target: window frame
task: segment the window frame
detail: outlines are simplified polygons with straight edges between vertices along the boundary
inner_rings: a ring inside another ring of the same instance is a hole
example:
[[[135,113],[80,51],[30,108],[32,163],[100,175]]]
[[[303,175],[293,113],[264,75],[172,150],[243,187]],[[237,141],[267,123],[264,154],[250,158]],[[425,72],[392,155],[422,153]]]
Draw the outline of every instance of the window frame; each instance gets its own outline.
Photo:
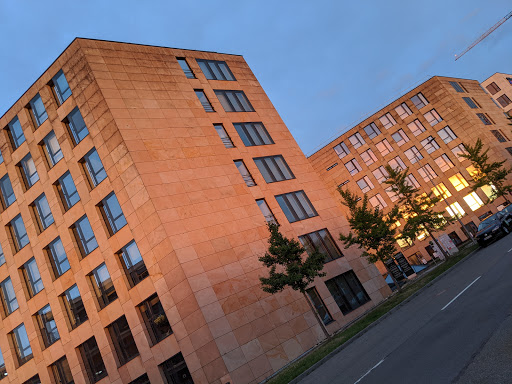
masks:
[[[271,145],[275,143],[262,122],[243,122],[239,123],[232,123],[243,143],[247,147],[254,146]]]
[[[315,250],[324,255],[324,264],[337,259],[344,257],[344,255],[341,251],[338,246],[329,232],[327,228],[322,229],[305,234],[298,237],[302,245],[306,250],[309,255],[312,255]],[[319,243],[314,241],[313,236],[314,234]],[[322,231],[325,235],[325,237],[322,236]]]
[[[58,331],[57,325],[50,306],[49,303],[42,308],[35,314],[36,319],[43,342],[45,348],[48,348],[60,339],[60,335]],[[53,321],[54,325],[53,329],[49,329],[48,324],[51,324]],[[45,318],[44,315],[48,315],[49,314],[48,318]],[[56,336],[54,333],[51,332],[56,332]]]
[[[28,299],[32,298],[39,293],[45,288],[42,279],[35,257],[32,257],[26,262],[22,265],[21,270],[24,279],[28,294]],[[29,267],[33,262],[35,266],[35,270],[39,276],[37,279],[33,274],[33,271]],[[40,283],[40,289],[37,287]]]
[[[278,224],[274,214],[273,213],[265,199],[266,198],[260,198],[262,199],[257,199],[255,200],[267,223],[271,223]],[[268,214],[266,216],[265,212],[265,209],[261,208],[263,207],[268,210]],[[261,201],[264,204],[260,204]]]
[[[442,139],[445,144],[447,144],[457,138],[457,136],[449,126],[445,126],[445,127],[437,131],[438,136]],[[443,137],[441,133],[441,132],[445,135],[447,136]]]
[[[55,133],[52,129],[43,139],[40,145],[45,156],[46,161],[49,168],[53,168],[56,164],[64,158],[63,153]],[[59,150],[57,150],[54,154],[50,142],[54,138]]]
[[[81,255],[82,260],[83,259],[99,247],[99,245],[95,237],[94,232],[87,216],[88,215],[84,215],[72,224],[71,229],[73,233]],[[84,232],[80,224],[86,220],[89,227],[93,236],[85,240]],[[88,243],[93,241],[93,238],[96,245],[92,248],[88,248],[90,247],[85,245],[89,244]]]
[[[20,367],[33,358],[33,352],[28,338],[28,334],[23,322],[20,325],[16,327],[9,333],[13,342],[16,357],[17,357],[18,366]],[[21,342],[19,332],[22,328],[25,335],[22,337],[26,337],[28,344],[28,346],[23,347]],[[26,353],[27,350],[31,351],[28,353]]]
[[[403,120],[409,116],[411,116],[413,113],[405,101],[395,107],[395,111],[399,116],[402,120]],[[399,108],[401,108],[401,112],[399,112]]]
[[[430,110],[423,114],[423,116],[425,119],[432,127],[444,120],[434,108]],[[430,119],[426,116],[428,115],[432,117],[432,119]]]
[[[108,233],[110,237],[118,232],[127,225],[127,221],[116,195],[113,191],[110,193],[99,202],[97,206],[100,211],[102,217]],[[115,218],[112,212],[113,212],[111,205],[109,205],[109,201],[113,201],[112,198],[115,199],[115,203],[118,207],[120,212]],[[115,223],[120,220],[122,224],[117,224]]]
[[[196,61],[207,80],[228,81],[237,81],[230,69],[228,65],[225,61],[217,60],[200,59],[196,59]],[[225,70],[227,70],[227,74],[232,78],[228,78],[224,72],[221,68],[219,64],[225,65]],[[218,72],[224,78],[218,78],[218,77],[214,70],[212,70],[212,64]],[[205,73],[205,68],[208,70],[209,74]]]
[[[313,305],[319,316],[321,318],[324,325],[328,325],[334,321],[328,309],[323,300],[317,291],[316,287],[312,287],[305,290],[308,296],[310,301]],[[322,312],[326,313],[322,317]]]
[[[203,89],[194,89],[195,94],[199,101],[205,112],[209,113],[211,112],[215,112],[215,110],[211,102]]]
[[[107,326],[108,331],[115,350],[118,361],[119,362],[118,367],[121,367],[138,356],[140,355],[130,328],[125,316],[123,315]],[[129,354],[130,347],[134,347],[136,352],[135,354]]]
[[[257,185],[252,175],[245,164],[245,162],[241,159],[235,159],[237,160],[233,160],[233,162],[238,171],[241,176],[247,187],[253,187]]]
[[[91,190],[95,188],[108,178],[108,175],[104,167],[100,156],[95,147],[94,147],[86,153],[80,161],[82,165]],[[100,168],[96,170],[94,164],[95,161],[99,162]],[[104,174],[103,178],[99,179],[102,174]],[[92,159],[93,157],[97,157],[97,159]]]
[[[138,284],[145,279],[149,277],[149,271],[148,271],[141,253],[134,239],[124,246],[117,253],[122,266],[129,283],[130,288],[134,287]],[[130,250],[134,246],[137,253],[140,258],[135,264]]]
[[[264,179],[267,184],[283,181],[295,179],[294,175],[283,156],[281,155],[274,155],[270,156],[267,156],[252,158]],[[275,174],[274,170],[279,173]],[[273,167],[269,166],[273,164]]]
[[[63,206],[65,213],[78,203],[81,199],[73,179],[69,170],[57,179],[57,181],[55,184],[59,196]],[[63,182],[68,176],[71,181],[72,185],[74,188],[74,192],[70,193],[66,185],[67,184]],[[78,198],[72,205],[71,203],[75,194]]]
[[[416,163],[420,160],[424,158],[420,151],[417,148],[414,144],[413,146],[404,151],[404,153],[408,159],[411,164],[415,164]],[[410,151],[412,154],[412,156],[407,155]]]
[[[50,264],[52,268],[55,280],[71,269],[71,267],[60,236],[59,236],[51,241],[44,249],[47,254]],[[56,246],[59,242],[62,249],[64,258],[60,254],[60,260]]]
[[[287,219],[291,223],[292,223],[308,219],[319,215],[307,196],[303,189],[298,191],[290,192],[278,195],[275,196],[276,200]],[[300,196],[309,207],[305,207],[311,211],[309,214],[303,205],[301,199],[297,196]],[[295,210],[294,205],[302,211],[300,217]],[[281,203],[281,201],[284,205],[284,209]],[[289,200],[293,198],[293,201]]]
[[[32,157],[30,152],[25,156],[24,156],[16,166],[20,172],[23,183],[24,189],[26,191],[28,190],[39,181],[39,177],[35,163]],[[34,173],[30,174],[30,161],[33,165],[34,169]]]
[[[0,180],[0,187],[1,201],[3,210],[4,210],[11,206],[16,200],[16,196],[9,177],[8,173],[6,173]],[[7,196],[7,191],[5,187],[4,186],[4,181],[7,180],[9,184],[10,188],[10,190],[13,192],[8,195]],[[12,200],[9,204],[9,198],[14,195],[14,200]]]
[[[84,140],[89,135],[89,131],[84,119],[78,107],[76,107],[64,118],[63,122],[66,127],[68,132],[70,135],[73,145],[76,146]],[[82,123],[83,121],[83,127],[78,130],[76,123],[75,116],[77,116],[77,112],[80,117]],[[85,129],[86,134],[82,137],[82,133]]]
[[[396,120],[394,118],[390,113],[391,112],[387,112],[379,118],[379,120],[386,130],[392,127],[397,124]],[[383,121],[384,118],[386,122]]]
[[[325,283],[334,300],[340,309],[340,310],[344,316],[371,301],[371,300],[363,285],[353,270],[348,271],[325,281]],[[345,292],[350,292],[352,297],[356,299],[356,305],[352,304],[350,299],[346,296]],[[360,292],[356,292],[355,287],[351,285],[357,286]],[[341,282],[343,282],[344,287],[342,288]],[[335,287],[334,292],[330,289]],[[342,301],[343,306],[339,305]],[[350,276],[351,282],[347,276]],[[335,298],[338,297],[340,302]],[[362,297],[358,297],[360,293]]]
[[[351,176],[353,176],[362,171],[362,168],[356,158],[353,158],[344,164],[345,167]],[[352,169],[347,166],[349,164],[353,167]]]
[[[14,245],[15,254],[22,250],[25,247],[30,244],[30,240],[21,214],[17,214],[7,225]],[[25,233],[20,235],[18,226],[16,224],[15,220],[19,220],[17,219],[21,220]],[[21,240],[26,238],[26,242]]]
[[[185,57],[176,57],[176,59],[180,67],[185,75],[187,79],[196,79],[196,77],[194,73],[188,63]]]
[[[213,124],[214,128],[222,142],[226,149],[227,148],[235,148],[235,146],[231,138],[227,132],[223,124],[219,123],[217,124]]]
[[[28,110],[33,122],[36,130],[38,128],[48,119],[48,115],[43,100],[38,92],[29,102],[29,103],[26,107],[27,111]],[[37,109],[37,103],[39,99],[44,111],[40,113]]]
[[[6,133],[9,140],[8,140],[11,145],[11,148],[13,152],[21,146],[26,140],[23,129],[19,120],[16,115],[7,125],[4,130]],[[19,130],[20,135],[16,133],[16,136],[14,131]],[[16,125],[20,127],[18,129]]]
[[[108,373],[105,366],[101,352],[94,336],[93,336],[77,347],[84,365],[85,369],[89,382],[93,384],[108,376]],[[98,355],[101,361],[96,364],[93,360],[97,360]],[[100,375],[97,375],[99,371]],[[103,368],[99,370],[99,368]]]
[[[53,377],[56,383],[61,384],[73,384],[74,382],[73,376],[66,357],[65,355],[57,360],[52,364],[50,365],[50,369],[52,372]]]
[[[371,122],[371,123],[364,127],[363,128],[363,129],[367,135],[370,140],[374,140],[373,139],[381,134],[381,132],[377,126],[375,122]]]
[[[60,297],[64,305],[67,316],[69,323],[70,329],[73,330],[82,324],[86,322],[89,318],[78,287],[76,283],[70,287],[63,292]],[[71,293],[75,288],[78,295],[73,298],[71,297]],[[79,316],[83,313],[84,317]],[[79,298],[80,303],[77,303]]]
[[[153,346],[173,334],[173,331],[164,309],[157,294],[155,293],[146,299],[137,306],[146,327],[146,330],[150,338],[151,344]],[[166,333],[160,330],[160,325],[155,320],[158,318],[162,319],[158,322],[161,322],[164,329],[167,324],[169,329]],[[161,313],[157,312],[154,308],[156,306],[161,309]],[[157,301],[154,302],[155,298]]]
[[[223,90],[215,89],[214,92],[223,108],[226,113],[237,112],[255,112],[255,110],[248,98],[242,90]],[[224,105],[223,100],[229,103]],[[233,104],[236,100],[237,105]],[[228,109],[225,108],[228,107]]]
[[[35,219],[38,229],[39,233],[43,232],[55,222],[52,212],[47,199],[44,192],[37,197],[30,206],[31,206]],[[47,208],[49,212],[45,217],[43,213],[43,208],[46,208],[41,206],[41,203],[43,200],[46,201]]]
[[[2,305],[4,312],[5,317],[9,316],[12,313],[19,309],[19,304],[17,300],[16,293],[10,276],[6,277],[0,284],[0,296],[2,301]],[[8,298],[8,290],[6,287],[7,282],[8,284],[9,282],[14,298]]]
[[[50,82],[49,85],[52,90],[52,92],[58,105],[59,106],[63,104],[72,94],[69,84],[65,75],[62,69],[60,69],[53,77]],[[60,77],[59,75],[62,75],[66,83],[67,87],[67,89],[63,91],[60,86],[59,82],[56,79]],[[69,94],[65,97],[64,97],[68,90],[69,90]]]
[[[96,297],[100,310],[103,309],[118,299],[118,295],[112,278],[105,263],[103,262],[97,267],[93,269],[89,275]],[[104,281],[100,281],[99,269],[105,268],[108,274],[108,278]],[[110,279],[111,287],[105,288],[102,283]]]
[[[419,110],[430,103],[428,101],[421,92],[419,92],[410,98],[411,102],[415,105],[415,107]],[[418,99],[421,102],[417,102],[414,100]]]

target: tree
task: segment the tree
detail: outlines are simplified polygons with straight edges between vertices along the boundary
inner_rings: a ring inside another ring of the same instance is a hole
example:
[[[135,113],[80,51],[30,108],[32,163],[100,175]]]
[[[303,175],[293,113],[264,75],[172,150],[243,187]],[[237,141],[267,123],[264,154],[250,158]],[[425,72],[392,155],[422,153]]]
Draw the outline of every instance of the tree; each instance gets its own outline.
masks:
[[[342,198],[342,204],[348,207],[350,214],[348,220],[351,230],[348,235],[340,234],[340,240],[345,244],[345,248],[356,245],[363,250],[362,255],[371,263],[375,263],[380,260],[383,263],[396,286],[398,290],[401,290],[398,282],[386,265],[386,261],[390,260],[397,253],[396,244],[396,223],[399,218],[399,210],[398,206],[394,206],[390,212],[386,215],[378,207],[374,208],[369,205],[368,198],[365,193],[361,200],[356,194],[340,188],[338,190]]]
[[[324,266],[325,256],[316,250],[304,258],[305,249],[297,240],[287,238],[280,233],[278,224],[274,223],[267,224],[270,235],[268,242],[269,247],[265,255],[258,259],[269,269],[269,277],[260,277],[261,284],[263,291],[273,294],[283,291],[287,286],[302,293],[309,305],[326,337],[329,338],[330,336],[318,314],[314,308],[306,292],[308,285],[317,277],[322,277],[326,274],[321,272]]]
[[[481,139],[479,137],[473,147],[464,143],[467,153],[459,155],[462,157],[470,160],[475,170],[472,176],[473,180],[471,180],[471,188],[474,192],[479,188],[487,185],[491,186],[492,192],[491,198],[487,202],[503,196],[508,205],[510,203],[507,197],[512,191],[512,185],[506,184],[508,175],[512,172],[512,169],[504,167],[506,160],[493,162],[489,161],[488,153],[489,149],[484,149]]]
[[[425,193],[421,192],[408,181],[408,167],[405,170],[395,169],[388,165],[385,168],[389,175],[385,183],[390,185],[391,189],[398,197],[398,204],[401,216],[406,220],[401,234],[401,238],[412,241],[419,235],[424,233],[430,237],[446,258],[447,254],[433,235],[433,232],[440,230],[453,220],[444,216],[442,211],[437,211],[433,208],[442,198],[442,196],[434,197],[433,192]]]

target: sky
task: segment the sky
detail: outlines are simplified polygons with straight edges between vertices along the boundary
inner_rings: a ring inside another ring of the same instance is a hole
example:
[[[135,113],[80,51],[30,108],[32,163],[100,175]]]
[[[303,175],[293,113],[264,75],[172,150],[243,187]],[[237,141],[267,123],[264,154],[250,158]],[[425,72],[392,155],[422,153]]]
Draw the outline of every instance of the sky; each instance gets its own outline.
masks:
[[[452,0],[408,1],[404,0],[328,1],[280,0],[238,1],[106,0],[68,1],[58,0],[32,0],[18,1],[0,0],[0,80],[0,116],[4,114],[12,105],[50,65],[75,37],[82,37],[239,54],[243,55],[304,153],[309,155],[384,106],[432,76],[439,75],[474,79],[482,81],[496,72],[512,73],[512,18],[456,62],[453,58],[512,10],[511,0]]]

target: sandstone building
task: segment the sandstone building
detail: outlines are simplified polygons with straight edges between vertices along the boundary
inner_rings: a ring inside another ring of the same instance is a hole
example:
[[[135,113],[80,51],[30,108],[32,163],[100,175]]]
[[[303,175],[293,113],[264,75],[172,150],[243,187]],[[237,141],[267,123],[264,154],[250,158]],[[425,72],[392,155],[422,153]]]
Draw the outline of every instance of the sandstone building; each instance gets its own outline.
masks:
[[[512,114],[512,74],[496,73],[481,83],[482,87],[486,89],[487,91],[500,107],[508,114]]]

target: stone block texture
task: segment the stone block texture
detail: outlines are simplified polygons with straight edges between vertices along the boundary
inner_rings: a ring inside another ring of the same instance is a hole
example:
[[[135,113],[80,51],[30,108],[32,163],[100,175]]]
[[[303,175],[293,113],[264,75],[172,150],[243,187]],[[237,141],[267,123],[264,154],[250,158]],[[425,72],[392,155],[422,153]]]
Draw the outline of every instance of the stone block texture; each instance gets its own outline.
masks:
[[[481,83],[482,86],[489,94],[495,101],[499,107],[503,109],[508,115],[512,115],[512,74],[496,73]]]

